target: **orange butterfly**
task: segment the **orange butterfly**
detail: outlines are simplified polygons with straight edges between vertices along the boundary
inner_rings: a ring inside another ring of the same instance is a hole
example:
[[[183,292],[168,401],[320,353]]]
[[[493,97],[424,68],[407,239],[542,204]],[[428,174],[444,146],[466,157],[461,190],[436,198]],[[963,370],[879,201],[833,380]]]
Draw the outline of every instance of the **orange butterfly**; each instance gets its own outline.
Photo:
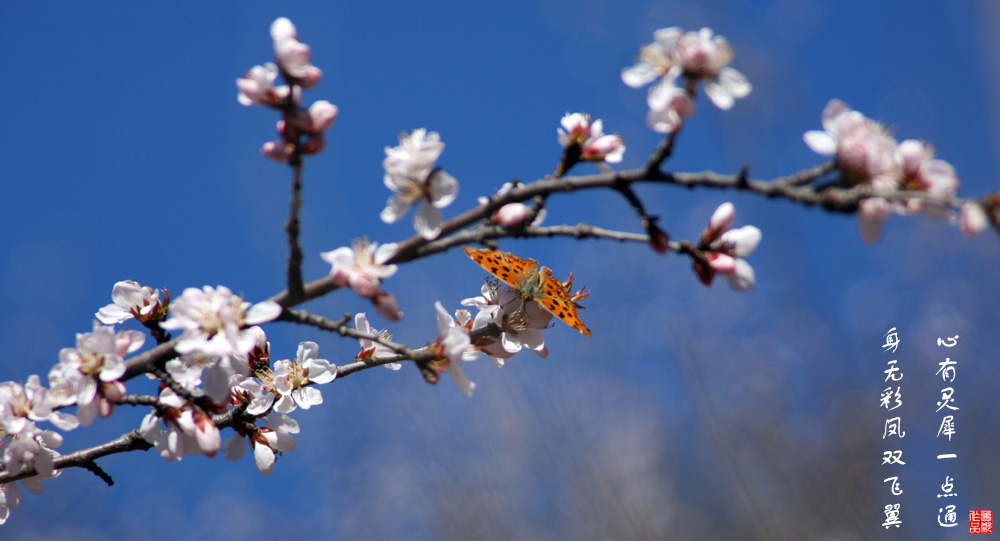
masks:
[[[551,276],[551,270],[544,266],[539,269],[538,262],[532,259],[522,259],[512,254],[497,250],[464,247],[463,251],[475,262],[505,284],[521,292],[522,302],[526,299],[535,301],[547,311],[587,337],[591,337],[591,332],[578,317],[576,307],[563,283]]]

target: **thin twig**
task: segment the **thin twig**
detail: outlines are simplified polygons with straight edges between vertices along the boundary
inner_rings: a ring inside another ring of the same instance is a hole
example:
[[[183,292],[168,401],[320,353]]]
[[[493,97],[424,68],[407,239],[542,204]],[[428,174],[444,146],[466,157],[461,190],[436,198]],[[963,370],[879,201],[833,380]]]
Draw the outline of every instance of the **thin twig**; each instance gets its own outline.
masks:
[[[303,255],[299,237],[300,225],[299,214],[301,205],[302,171],[302,161],[298,160],[293,167],[293,180],[291,186],[291,197],[289,217],[285,225],[289,247],[289,253],[287,267],[287,286],[292,295],[302,295],[303,284],[301,266]]]

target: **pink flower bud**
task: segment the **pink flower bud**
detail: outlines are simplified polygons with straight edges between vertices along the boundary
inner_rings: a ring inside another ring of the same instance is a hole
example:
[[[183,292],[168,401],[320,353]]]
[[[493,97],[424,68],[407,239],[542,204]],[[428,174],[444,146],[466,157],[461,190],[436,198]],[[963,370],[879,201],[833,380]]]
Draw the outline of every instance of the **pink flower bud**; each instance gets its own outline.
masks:
[[[261,149],[262,154],[278,162],[286,162],[289,160],[294,148],[292,145],[284,141],[271,141],[264,144]]]
[[[726,274],[734,272],[736,268],[736,260],[731,256],[719,253],[705,253],[706,257],[712,269],[720,273]]]
[[[718,207],[710,218],[708,227],[701,233],[701,241],[706,244],[710,243],[716,239],[731,226],[735,216],[735,206],[730,202],[725,202]]]
[[[585,147],[582,151],[581,159],[588,161],[605,161],[609,163],[617,163],[621,161],[624,151],[624,145],[620,136],[616,135],[605,135],[598,138]]]
[[[275,58],[278,64],[287,75],[297,80],[301,79],[309,75],[311,49],[306,45],[293,38],[286,38],[280,41],[275,41]]]
[[[729,229],[735,216],[735,206],[730,202],[725,202],[718,207],[710,219],[709,226],[712,230],[724,231],[723,230]]]
[[[299,80],[299,86],[303,88],[310,88],[318,84],[322,76],[322,71],[314,66],[310,65],[305,70],[305,74]]]
[[[303,130],[311,133],[315,133],[324,131],[330,128],[336,119],[338,112],[338,107],[325,100],[321,100],[312,104],[309,108],[308,113],[310,120],[309,129]]]
[[[930,158],[932,154],[932,150],[921,142],[916,140],[909,139],[902,142],[897,146],[897,150],[901,163],[904,175],[917,175],[922,164]]]
[[[493,213],[492,218],[498,224],[509,227],[517,225],[521,223],[528,217],[530,209],[522,203],[510,203],[502,207]]]
[[[982,207],[979,203],[970,201],[963,204],[960,210],[959,217],[960,230],[967,236],[974,236],[983,231],[988,225],[989,221],[987,216]]]
[[[285,39],[297,39],[297,32],[293,23],[287,17],[279,17],[270,25],[270,33],[272,41],[276,43]]]
[[[389,320],[394,322],[399,320],[403,315],[399,308],[396,298],[390,293],[383,291],[378,291],[371,298],[372,303],[377,312],[382,316]]]

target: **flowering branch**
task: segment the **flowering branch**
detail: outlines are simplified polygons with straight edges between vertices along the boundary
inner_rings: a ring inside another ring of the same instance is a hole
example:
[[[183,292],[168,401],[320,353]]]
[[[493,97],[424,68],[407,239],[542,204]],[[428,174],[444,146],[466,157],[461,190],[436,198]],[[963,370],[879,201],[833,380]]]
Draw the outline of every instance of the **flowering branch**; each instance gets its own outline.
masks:
[[[277,455],[294,449],[298,425],[288,414],[322,404],[320,386],[378,365],[397,370],[401,361],[413,361],[427,382],[436,383],[445,370],[463,393],[470,394],[475,386],[462,371],[461,362],[484,355],[499,366],[524,348],[547,357],[544,331],[555,317],[588,338],[591,334],[576,312],[589,292],[572,290],[573,275],[563,282],[536,262],[495,250],[495,239],[563,236],[646,243],[660,255],[671,251],[689,256],[695,276],[708,286],[720,273],[737,292],[755,288],[755,274],[747,260],[763,236],[752,224],[734,228],[735,206],[720,204],[697,239],[673,241],[633,188],[638,183],[737,190],[858,216],[863,240],[877,241],[881,223],[890,213],[955,218],[965,234],[976,234],[991,224],[1000,230],[1000,194],[988,194],[977,200],[957,196],[959,180],[951,165],[933,157],[933,146],[916,140],[896,141],[883,126],[833,99],[822,112],[822,129],[805,133],[804,143],[830,161],[772,180],[751,179],[748,165],[734,174],[663,171],[684,123],[694,114],[694,100],[700,86],[713,105],[726,111],[753,89],[744,76],[729,66],[734,54],[727,41],[706,28],[694,33],[666,27],[640,50],[639,62],[621,72],[623,83],[636,88],[649,85],[647,125],[664,137],[639,168],[615,172],[609,167],[621,161],[626,148],[620,135],[603,133],[603,122],[585,113],[566,113],[556,133],[562,152],[553,173],[529,183],[510,182],[472,208],[447,220],[441,211],[458,197],[458,181],[436,164],[445,147],[438,133],[422,128],[400,133],[398,146],[385,148],[383,183],[392,193],[379,217],[386,223],[399,222],[414,208],[415,234],[397,243],[381,244],[364,239],[319,255],[332,266],[329,275],[307,283],[303,281],[300,224],[304,159],[325,147],[324,132],[333,125],[339,109],[323,99],[303,108],[301,94],[317,85],[322,75],[290,21],[281,17],[270,26],[276,62],[254,67],[237,81],[240,104],[265,106],[279,112],[278,139],[264,144],[261,153],[292,168],[290,211],[284,227],[289,245],[285,290],[254,306],[223,286],[185,289],[178,299],[128,280],[114,285],[111,304],[99,310],[93,331],[79,334],[75,348],[63,348],[44,388],[37,374],[23,383],[0,382],[0,524],[19,500],[17,480],[33,490],[66,467],[84,467],[111,485],[114,481],[94,461],[113,453],[154,449],[165,460],[179,460],[186,454],[223,455],[235,461],[249,448],[260,472],[270,474]],[[491,275],[478,295],[461,301],[479,312],[461,309],[451,315],[439,301],[434,307],[438,335],[417,348],[394,341],[388,331],[372,329],[364,312],[334,320],[293,307],[345,287],[367,300],[386,321],[397,322],[403,315],[394,295],[382,287],[400,265],[458,247]],[[591,188],[612,190],[627,200],[645,233],[608,230],[591,224],[541,226],[549,198]],[[294,358],[274,360],[262,324],[276,321],[296,323],[358,340],[360,349],[352,361],[338,366],[318,357],[317,343],[300,342]],[[110,442],[61,456],[52,450],[63,442],[59,433],[36,425],[45,421],[67,431],[111,414],[118,404],[152,406],[139,427]],[[148,373],[159,381],[157,395],[125,394],[124,383]],[[114,332],[110,326],[136,319],[158,343],[150,350],[124,359],[144,346],[145,334],[129,330]],[[596,162],[600,174],[567,176],[579,162]],[[219,431],[228,427],[235,433],[223,444]],[[61,410],[75,405],[75,417]],[[275,87],[279,74],[286,84]]]

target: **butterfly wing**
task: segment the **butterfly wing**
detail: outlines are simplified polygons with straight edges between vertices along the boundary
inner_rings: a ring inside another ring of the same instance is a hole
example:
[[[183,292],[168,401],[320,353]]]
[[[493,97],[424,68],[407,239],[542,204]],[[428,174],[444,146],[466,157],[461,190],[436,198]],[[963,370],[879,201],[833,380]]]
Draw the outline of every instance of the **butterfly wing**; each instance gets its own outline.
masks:
[[[492,275],[508,286],[522,292],[527,277],[534,273],[538,266],[537,260],[529,259],[522,259],[512,254],[497,250],[483,249],[464,246],[463,250],[467,256]]]
[[[546,277],[542,285],[543,294],[535,300],[546,310],[585,336],[591,337],[591,332],[578,317],[577,308],[570,299],[562,283],[558,280],[547,275],[547,269],[543,267],[542,272]]]

